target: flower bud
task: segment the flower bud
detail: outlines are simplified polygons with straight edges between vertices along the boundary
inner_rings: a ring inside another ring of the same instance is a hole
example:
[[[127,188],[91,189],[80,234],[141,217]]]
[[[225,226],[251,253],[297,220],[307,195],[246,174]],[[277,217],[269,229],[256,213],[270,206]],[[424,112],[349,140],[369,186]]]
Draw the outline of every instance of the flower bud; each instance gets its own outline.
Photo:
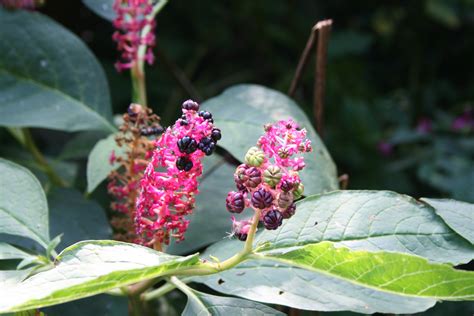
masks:
[[[294,204],[293,202],[289,207],[282,212],[282,215],[284,219],[287,219],[291,217],[295,214],[296,206],[295,202]]]
[[[269,211],[264,215],[263,220],[264,225],[266,229],[270,230],[274,230],[278,228],[282,224],[283,218],[282,214],[277,210],[274,209]]]
[[[301,198],[304,192],[304,185],[300,182],[296,184],[295,185],[293,193],[294,199],[295,200]]]
[[[233,216],[232,219],[232,223],[233,221],[232,228],[232,234],[239,239],[239,240],[244,241],[246,240],[251,226],[251,222],[247,220],[241,221],[237,221]]]
[[[255,191],[252,195],[251,201],[253,206],[258,209],[264,209],[272,205],[273,199],[273,198],[272,194],[268,191],[262,188],[258,189],[260,190]]]
[[[265,159],[265,156],[263,151],[257,147],[251,147],[248,151],[245,156],[245,163],[250,166],[257,167],[261,166]]]
[[[254,167],[252,167],[245,170],[243,178],[244,184],[246,187],[250,188],[254,188],[258,186],[261,182],[261,171]]]
[[[245,179],[245,172],[248,167],[244,164],[242,164],[237,167],[235,172],[234,175],[234,179],[237,185],[239,184],[243,184],[243,183]]]
[[[274,187],[280,182],[282,175],[281,169],[277,166],[275,165],[271,165],[264,171],[263,176],[263,178],[264,182],[268,184],[270,187]]]
[[[285,159],[289,157],[290,155],[289,151],[285,148],[283,147],[278,150],[278,155],[280,158]]]
[[[229,212],[236,213],[240,213],[244,210],[245,206],[244,196],[242,192],[238,192],[232,191],[228,193],[226,200],[226,207]]]
[[[293,194],[290,192],[280,192],[278,195],[277,199],[278,205],[281,209],[285,209],[289,207],[293,202]]]

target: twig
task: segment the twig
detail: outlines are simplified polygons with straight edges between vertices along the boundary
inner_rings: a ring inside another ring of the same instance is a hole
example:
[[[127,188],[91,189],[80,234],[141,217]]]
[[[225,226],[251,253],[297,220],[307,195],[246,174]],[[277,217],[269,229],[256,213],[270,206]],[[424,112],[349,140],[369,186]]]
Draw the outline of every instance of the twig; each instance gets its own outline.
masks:
[[[315,72],[314,95],[313,111],[314,111],[317,132],[322,136],[323,130],[323,121],[324,103],[326,80],[326,71],[327,57],[328,45],[332,23],[331,19],[318,22],[315,27],[318,33],[317,43]]]
[[[303,51],[297,66],[294,77],[291,83],[291,85],[288,91],[288,96],[293,97],[299,84],[303,72],[309,59],[310,53],[314,46],[316,41],[317,33],[316,25],[312,29],[309,37],[305,47]]]

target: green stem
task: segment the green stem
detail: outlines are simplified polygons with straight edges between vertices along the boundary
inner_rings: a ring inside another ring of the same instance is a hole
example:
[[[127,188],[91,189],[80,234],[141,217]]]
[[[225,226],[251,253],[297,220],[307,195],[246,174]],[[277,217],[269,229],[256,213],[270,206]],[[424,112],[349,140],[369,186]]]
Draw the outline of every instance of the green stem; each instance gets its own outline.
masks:
[[[62,178],[58,175],[56,173],[52,167],[50,166],[45,158],[39,150],[34,141],[30,132],[28,128],[23,128],[22,131],[24,139],[24,145],[27,150],[31,153],[33,157],[36,161],[41,167],[48,177],[52,183],[58,186],[63,187],[67,185]]]
[[[177,287],[173,284],[168,282],[166,283],[160,287],[152,291],[145,293],[142,295],[142,299],[146,301],[155,299],[160,297],[170,292],[176,288]]]
[[[145,72],[144,63],[144,59],[146,54],[147,48],[147,44],[143,44],[139,46],[137,54],[137,60],[131,70],[132,87],[133,93],[133,97],[132,95],[133,102],[138,103],[143,106],[147,107],[146,79]],[[161,0],[155,4],[152,11],[146,18],[148,21],[152,21],[155,17],[163,8],[167,4],[168,0]],[[147,23],[143,29],[140,36],[144,39],[152,30],[151,23]]]

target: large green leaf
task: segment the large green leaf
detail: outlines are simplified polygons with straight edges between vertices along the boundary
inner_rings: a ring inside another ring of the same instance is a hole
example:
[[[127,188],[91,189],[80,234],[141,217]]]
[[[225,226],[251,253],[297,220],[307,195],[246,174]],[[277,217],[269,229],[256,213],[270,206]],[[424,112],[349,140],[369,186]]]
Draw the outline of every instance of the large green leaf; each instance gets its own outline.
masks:
[[[326,311],[348,310],[363,313],[413,313],[425,310],[433,306],[437,300],[474,300],[474,272],[454,270],[450,265],[429,263],[426,259],[410,255],[386,252],[373,252],[350,250],[344,247],[336,247],[330,242],[322,242],[317,244],[309,244],[294,250],[282,250],[258,253],[251,261],[239,265],[235,269],[200,279],[207,285],[217,291],[253,300],[284,305],[302,309]],[[229,249],[233,247],[228,241],[220,247]],[[209,253],[215,253],[210,249]]]
[[[82,0],[83,3],[90,9],[98,15],[107,20],[112,21],[115,17],[115,12],[113,9],[114,0]]]
[[[33,256],[32,255],[22,250],[7,243],[1,242],[0,243],[0,260],[13,259],[21,259],[30,258]]]
[[[99,294],[109,290],[148,279],[171,273],[179,269],[185,269],[197,264],[199,259],[196,255],[187,257],[177,257],[157,252],[151,249],[135,245],[112,241],[88,241],[78,243],[66,249],[57,257],[54,268],[36,274],[19,283],[11,282],[5,286],[0,287],[0,313],[17,311],[43,307],[62,303]]]
[[[90,194],[103,180],[105,180],[110,172],[118,168],[120,166],[117,164],[111,164],[109,159],[113,150],[116,156],[120,156],[124,155],[125,150],[124,146],[120,147],[116,144],[115,139],[116,134],[111,134],[106,138],[99,141],[94,147],[90,153],[87,164],[87,190]]]
[[[453,263],[466,262],[473,258],[473,246],[449,228],[430,206],[394,192],[356,191],[338,191],[310,197],[298,202],[296,214],[275,231],[263,231],[256,238],[262,252],[286,252],[295,250],[327,240],[331,241],[338,247],[344,246],[356,250],[402,252],[426,257],[431,261]],[[199,279],[217,291],[263,302],[282,304],[304,309],[327,310],[341,310],[348,309],[361,312],[369,312],[365,306],[372,306],[374,310],[390,312],[390,305],[401,304],[406,307],[406,311],[421,311],[433,305],[433,300],[416,299],[406,302],[400,297],[384,297],[393,303],[385,305],[380,302],[380,297],[372,301],[370,293],[356,286],[338,282],[338,279],[328,278],[323,275],[314,276],[314,272],[268,261],[251,261],[238,266],[235,271],[230,271]],[[224,259],[231,256],[242,248],[243,243],[236,240],[226,240],[210,247],[205,253]]]
[[[44,247],[48,247],[49,239],[48,208],[46,198],[42,188],[38,180],[33,176],[29,170],[11,162],[0,158],[0,233],[20,236],[33,239]]]
[[[108,86],[103,70],[93,55],[80,39],[63,27],[49,18],[37,12],[28,12],[23,10],[9,11],[0,8],[0,85],[3,89],[0,93],[0,125],[12,127],[39,127],[71,131],[90,129],[105,129],[111,131],[115,129],[111,124],[111,110]]]
[[[258,85],[245,84],[232,87],[226,90],[220,95],[203,103],[202,107],[212,112],[216,126],[222,130],[223,137],[219,144],[239,160],[243,159],[248,148],[255,145],[259,137],[264,131],[262,125],[283,119],[292,118],[308,131],[308,137],[311,139],[314,151],[305,155],[307,166],[301,173],[307,195],[333,190],[338,188],[337,174],[335,165],[325,146],[316,133],[307,117],[295,102],[280,92]]]
[[[108,239],[111,237],[111,229],[105,216],[105,212],[99,204],[94,201],[85,199],[81,193],[73,189],[54,189],[48,196],[48,200],[50,207],[50,217],[51,227],[50,232],[53,237],[63,233],[60,250],[72,244],[83,240]]]
[[[248,316],[286,315],[274,309],[262,304],[255,302],[242,299],[216,296],[207,294],[193,290],[189,290],[187,294],[188,300],[186,307],[182,314],[184,316],[193,316],[198,315],[202,316],[206,315],[211,316],[250,315]]]
[[[448,199],[436,199],[422,198],[421,200],[427,203],[433,207],[438,215],[455,231],[473,244],[474,244],[474,204]]]
[[[282,225],[277,231],[264,231],[258,238],[259,243],[270,242],[270,248],[294,247],[326,240],[357,250],[384,251],[397,251],[421,256],[435,262],[458,264],[468,262],[474,258],[474,247],[446,225],[433,208],[412,198],[389,191],[337,191],[326,194],[309,197],[298,203],[296,215]]]

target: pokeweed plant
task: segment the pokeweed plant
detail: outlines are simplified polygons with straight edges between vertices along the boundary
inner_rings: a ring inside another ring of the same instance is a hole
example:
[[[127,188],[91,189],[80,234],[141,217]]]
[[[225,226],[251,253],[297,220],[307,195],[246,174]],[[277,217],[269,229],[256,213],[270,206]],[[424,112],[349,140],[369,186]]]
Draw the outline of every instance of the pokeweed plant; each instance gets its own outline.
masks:
[[[0,313],[31,311],[55,315],[77,308],[72,301],[94,296],[89,303],[78,305],[85,314],[92,305],[120,307],[113,299],[127,297],[131,315],[158,314],[155,303],[166,304],[166,294],[177,289],[188,297],[183,315],[283,314],[269,304],[308,310],[329,311],[347,310],[363,313],[413,313],[426,310],[440,301],[474,300],[474,273],[455,268],[474,259],[474,205],[465,202],[442,199],[415,199],[392,192],[339,190],[334,163],[308,119],[293,101],[279,92],[256,85],[238,85],[201,104],[188,99],[182,105],[182,115],[175,124],[165,129],[147,103],[144,64],[153,62],[155,17],[167,1],[131,0],[83,2],[102,15],[113,19],[117,31],[113,36],[120,52],[117,70],[131,73],[133,98],[118,128],[112,123],[108,86],[100,66],[90,51],[72,33],[42,14],[11,8],[33,8],[30,1],[0,1],[4,7],[0,12],[0,124],[31,158],[25,160],[13,155],[0,160]],[[45,156],[36,145],[30,127],[78,132],[66,146],[71,151],[57,157]],[[114,239],[102,209],[91,194],[107,177],[110,200],[109,219]],[[84,188],[64,169],[73,170],[84,155],[87,159],[87,194],[82,195],[77,191]],[[204,293],[199,283],[227,296]],[[245,208],[254,209],[249,217]],[[94,147],[83,144],[96,142]]]

